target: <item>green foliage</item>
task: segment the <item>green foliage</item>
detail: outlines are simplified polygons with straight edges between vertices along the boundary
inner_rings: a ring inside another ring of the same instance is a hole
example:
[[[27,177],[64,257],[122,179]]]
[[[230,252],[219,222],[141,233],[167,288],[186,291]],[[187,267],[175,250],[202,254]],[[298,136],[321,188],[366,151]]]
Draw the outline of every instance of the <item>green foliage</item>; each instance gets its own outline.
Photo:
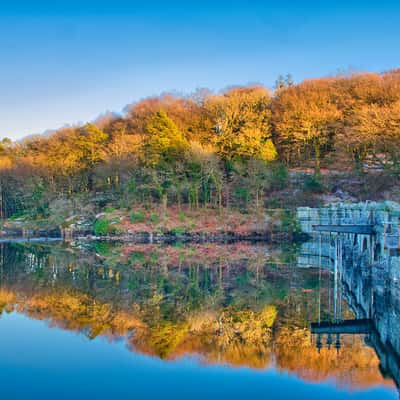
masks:
[[[132,252],[129,258],[131,263],[133,264],[137,264],[142,265],[145,261],[145,256],[142,252],[134,251],[136,252]]]
[[[237,187],[234,192],[234,194],[235,198],[242,201],[246,203],[249,201],[250,197],[250,193],[248,189],[244,187]]]
[[[321,178],[319,178],[315,176],[310,176],[308,177],[307,177],[304,183],[304,190],[307,191],[315,193],[322,193],[324,190],[324,186],[320,179]]]
[[[144,223],[145,221],[145,212],[142,210],[140,210],[136,212],[134,210],[130,215],[130,221],[133,223]]]
[[[185,214],[181,211],[180,213],[179,211],[178,217],[180,221],[181,222],[185,222],[186,218]]]
[[[106,219],[99,219],[95,221],[93,229],[96,236],[104,236],[111,233],[112,232],[112,228],[110,225],[110,221]]]
[[[282,207],[293,192],[292,205],[315,204],[320,193],[326,190],[321,177],[321,168],[328,167],[345,173],[353,164],[363,175],[351,173],[369,189],[357,189],[356,196],[378,199],[389,192],[396,193],[400,176],[400,77],[398,70],[379,74],[366,74],[310,80],[294,85],[290,77],[278,79],[276,91],[272,94],[263,86],[234,87],[218,95],[208,94],[199,103],[186,97],[166,96],[144,100],[134,105],[125,116],[100,123],[64,128],[49,136],[31,138],[14,145],[7,139],[0,143],[0,176],[2,199],[0,203],[0,217],[21,213],[40,224],[47,220],[59,227],[67,217],[80,214],[76,199],[91,216],[104,209],[108,214],[132,204],[149,212],[160,204],[164,215],[170,205],[188,205],[191,209],[228,207],[248,211],[268,205]],[[314,164],[315,175],[304,182],[289,179],[288,168],[297,168],[303,173]],[[390,180],[383,190],[383,178],[372,191],[366,176],[373,176],[377,171]],[[52,205],[60,199],[70,201],[72,205],[65,214]],[[133,213],[132,222],[145,222],[141,216]],[[279,202],[267,199],[273,195]]]
[[[297,243],[286,243],[281,245],[281,250],[282,255],[281,260],[284,263],[290,265],[296,265],[298,261],[298,257],[301,250],[301,245]],[[300,232],[300,227],[296,226],[297,224],[295,223],[295,227],[296,232]],[[291,226],[290,229],[294,229]]]
[[[161,110],[154,114],[146,128],[149,135],[145,146],[146,154],[146,158],[145,162],[150,165],[155,165],[159,163],[172,163],[182,158],[183,150],[187,147],[187,143],[181,131],[177,127],[175,123],[170,119],[165,111]]]
[[[94,244],[94,249],[96,253],[101,255],[104,256],[108,256],[111,254],[112,250],[112,244],[102,241],[96,241]]]
[[[175,235],[182,235],[186,233],[187,231],[185,227],[175,227],[175,228],[171,230],[171,233]]]
[[[272,209],[279,209],[281,206],[282,208],[282,203],[281,199],[280,199],[276,197],[271,197],[267,199],[266,203],[266,207]]]
[[[10,217],[10,219],[14,220],[26,217],[27,216],[24,212],[21,211],[13,213]]]
[[[150,219],[149,217],[150,222],[154,225],[156,225],[160,222],[160,218],[159,214],[153,212],[153,213],[150,214]]]
[[[280,190],[286,187],[288,183],[289,179],[289,176],[288,171],[286,167],[283,163],[277,162],[276,163],[272,163],[270,167],[271,169],[271,188],[275,190]]]
[[[108,135],[99,129],[96,125],[88,123],[80,129],[78,138],[77,143],[81,152],[82,160],[90,166],[91,166],[104,159],[104,153],[102,150],[101,145],[107,143]]]
[[[299,222],[297,218],[297,214],[295,210],[285,210],[282,212],[281,219],[281,230],[288,233],[292,234],[299,233],[301,232],[301,228],[299,224]]]
[[[184,243],[180,241],[177,241],[173,243],[172,242],[171,247],[179,249],[185,249],[185,245],[186,247],[185,243]]]

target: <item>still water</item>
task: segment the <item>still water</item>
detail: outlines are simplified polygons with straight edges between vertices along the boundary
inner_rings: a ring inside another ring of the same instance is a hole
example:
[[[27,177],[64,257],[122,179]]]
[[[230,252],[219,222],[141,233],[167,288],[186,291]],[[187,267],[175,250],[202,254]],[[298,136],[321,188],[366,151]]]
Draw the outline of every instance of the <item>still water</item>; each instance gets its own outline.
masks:
[[[245,399],[252,398],[281,399],[398,399],[396,379],[399,366],[396,345],[397,300],[385,290],[383,306],[368,274],[359,265],[349,270],[345,264],[339,274],[326,265],[304,265],[304,246],[275,247],[237,243],[160,246],[98,243],[67,245],[55,243],[2,244],[0,248],[0,396],[5,399],[182,399],[191,398]],[[323,330],[311,332],[311,323]]]

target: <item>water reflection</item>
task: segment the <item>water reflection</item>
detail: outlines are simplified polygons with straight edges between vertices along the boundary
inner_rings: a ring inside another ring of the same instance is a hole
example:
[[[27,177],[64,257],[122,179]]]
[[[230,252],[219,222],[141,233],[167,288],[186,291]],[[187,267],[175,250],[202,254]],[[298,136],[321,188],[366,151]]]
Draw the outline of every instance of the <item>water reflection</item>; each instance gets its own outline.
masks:
[[[400,384],[400,343],[398,335],[400,325],[400,287],[399,283],[400,261],[400,254],[397,245],[387,241],[385,235],[372,235],[341,234],[333,236],[329,235],[322,235],[303,247],[303,253],[318,255],[318,259],[325,258],[325,268],[332,271],[334,280],[328,296],[332,299],[329,315],[318,316],[318,322],[311,324],[311,329],[315,336],[316,346],[319,350],[324,347],[340,349],[344,337],[363,337],[364,342],[374,350],[380,359],[379,367],[383,375],[393,379],[398,388]],[[342,312],[343,300],[355,315],[350,319],[346,318]]]
[[[278,248],[245,244],[210,244],[162,246],[154,245],[112,245],[107,243],[69,247],[59,244],[0,244],[0,313],[16,312],[37,320],[45,320],[50,326],[78,332],[91,340],[100,337],[118,343],[122,340],[132,353],[151,355],[164,360],[177,360],[194,355],[201,363],[274,370],[292,374],[308,382],[334,381],[335,386],[352,390],[376,387],[393,387],[393,365],[397,352],[381,352],[370,332],[340,333],[340,346],[335,346],[336,337],[331,331],[332,345],[325,346],[329,332],[312,335],[309,325],[314,322],[322,329],[322,321],[336,324],[344,320],[367,319],[381,335],[376,337],[383,343],[382,329],[388,339],[388,326],[393,327],[396,321],[394,297],[386,304],[372,290],[371,274],[365,275],[356,268],[341,268],[339,277],[328,263],[325,268],[306,267],[297,261],[304,256],[304,250],[297,247]],[[311,243],[318,252],[319,247]]]

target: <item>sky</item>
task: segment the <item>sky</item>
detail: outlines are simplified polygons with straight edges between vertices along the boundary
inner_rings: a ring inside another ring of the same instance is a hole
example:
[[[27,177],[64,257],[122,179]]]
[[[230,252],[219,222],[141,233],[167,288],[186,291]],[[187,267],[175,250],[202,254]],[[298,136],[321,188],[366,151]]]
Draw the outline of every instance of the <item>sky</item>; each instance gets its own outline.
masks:
[[[126,104],[164,92],[190,93],[201,87],[217,91],[232,85],[260,83],[272,88],[278,75],[291,73],[296,82],[312,77],[332,75],[345,70],[381,72],[400,66],[400,0],[366,0],[181,0],[111,1],[59,0],[0,0],[0,137],[20,138],[70,124],[91,121],[105,111],[121,112]]]

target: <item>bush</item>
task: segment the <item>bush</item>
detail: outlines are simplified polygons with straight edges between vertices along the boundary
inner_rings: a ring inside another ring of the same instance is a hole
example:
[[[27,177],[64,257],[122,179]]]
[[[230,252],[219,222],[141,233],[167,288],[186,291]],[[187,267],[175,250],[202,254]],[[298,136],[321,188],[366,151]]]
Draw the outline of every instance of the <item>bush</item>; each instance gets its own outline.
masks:
[[[96,253],[102,255],[102,256],[106,256],[111,254],[111,247],[110,243],[105,242],[101,241],[102,242],[96,241],[94,244],[94,248]]]
[[[287,186],[289,179],[289,175],[287,169],[285,165],[281,163],[274,163],[271,167],[272,174],[271,175],[271,188],[275,190],[279,190],[283,189]]]
[[[155,225],[157,225],[158,224],[160,220],[160,216],[156,213],[151,213],[150,218],[150,222]]]
[[[285,210],[282,215],[281,218],[281,228],[283,232],[286,232],[292,234],[299,233],[301,232],[301,228],[298,220],[296,211],[289,210]]]
[[[235,199],[242,201],[246,204],[249,202],[250,198],[250,193],[248,189],[244,187],[239,187],[235,189],[234,194]]]
[[[267,199],[265,204],[267,208],[276,209],[281,208],[282,206],[282,201],[280,198],[274,197],[270,197],[272,198]]]
[[[185,214],[181,211],[180,213],[179,211],[178,217],[180,221],[180,222],[184,222],[186,218]]]
[[[130,216],[130,221],[133,223],[143,223],[145,220],[145,212],[142,210],[139,211],[130,213],[132,214]]]
[[[320,193],[324,191],[324,187],[322,183],[318,177],[314,176],[308,176],[304,183],[304,190],[307,191],[315,193]]]
[[[111,231],[110,223],[108,220],[104,219],[97,219],[94,225],[94,232],[96,236],[104,236],[112,232]]]
[[[130,258],[131,265],[132,264],[140,264],[140,265],[144,263],[145,261],[145,257],[144,253],[136,251],[135,251],[133,252],[132,252],[129,258]]]
[[[177,227],[173,229],[172,229],[171,233],[175,234],[176,235],[182,235],[186,233],[186,231],[185,227]]]
[[[25,213],[20,211],[15,213],[10,216],[10,219],[14,220],[22,218],[26,218],[28,216]]]
[[[107,213],[111,213],[117,210],[113,207],[106,207],[104,211]]]

